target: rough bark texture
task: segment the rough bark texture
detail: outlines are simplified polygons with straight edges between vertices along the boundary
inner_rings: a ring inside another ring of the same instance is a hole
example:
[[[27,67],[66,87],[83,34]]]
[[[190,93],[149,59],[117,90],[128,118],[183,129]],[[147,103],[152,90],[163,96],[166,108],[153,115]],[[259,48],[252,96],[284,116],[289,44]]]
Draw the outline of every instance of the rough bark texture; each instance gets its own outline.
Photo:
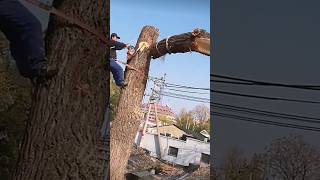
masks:
[[[105,107],[108,99],[108,82],[109,74],[106,70],[106,65],[105,56],[108,48],[99,41],[91,34],[82,29],[63,20],[52,16],[48,28],[46,42],[46,49],[49,65],[57,66],[59,69],[59,75],[49,82],[49,87],[35,87],[34,92],[31,113],[28,122],[25,136],[23,142],[19,159],[18,166],[12,178],[16,180],[52,180],[75,179],[73,180],[86,179],[90,180],[97,179],[102,179],[103,173],[103,161],[98,158],[99,131],[103,120]],[[102,33],[109,34],[109,1],[105,0],[60,0],[54,2],[54,6],[59,10],[84,22]]]
[[[154,60],[155,59],[158,58],[168,53],[170,54],[173,53],[183,53],[193,51],[201,53],[205,55],[210,55],[210,51],[205,50],[203,50],[208,48],[206,47],[201,47],[202,43],[202,39],[206,40],[210,43],[210,34],[204,30],[198,29],[196,29],[192,32],[184,33],[179,35],[175,35],[168,38],[162,40],[157,43],[152,45],[151,47],[150,54]],[[168,43],[168,47],[167,49],[167,45]]]
[[[112,123],[112,126],[110,134],[111,137],[110,142],[110,180],[120,180],[124,179],[124,175],[126,167],[127,162],[129,158],[134,141],[142,116],[140,109],[149,71],[150,62],[151,58],[150,54],[149,49],[145,50],[137,53],[135,57],[130,61],[130,65],[140,70],[145,75],[144,77],[139,73],[135,71],[131,70],[126,70],[125,75],[125,81],[128,82],[128,86],[121,91],[119,102],[117,109],[116,115]],[[140,42],[146,42],[151,45],[151,44],[155,43],[159,35],[158,30],[151,26],[145,26],[143,29],[137,42],[136,49]]]

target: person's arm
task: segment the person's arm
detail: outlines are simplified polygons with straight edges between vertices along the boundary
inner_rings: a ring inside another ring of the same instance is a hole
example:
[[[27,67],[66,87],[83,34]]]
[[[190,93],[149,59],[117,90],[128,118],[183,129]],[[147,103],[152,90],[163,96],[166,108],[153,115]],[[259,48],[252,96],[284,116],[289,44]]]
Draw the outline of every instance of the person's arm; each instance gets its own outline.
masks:
[[[114,41],[110,41],[110,47],[115,50],[121,50],[127,47],[127,44],[125,44],[121,42]]]

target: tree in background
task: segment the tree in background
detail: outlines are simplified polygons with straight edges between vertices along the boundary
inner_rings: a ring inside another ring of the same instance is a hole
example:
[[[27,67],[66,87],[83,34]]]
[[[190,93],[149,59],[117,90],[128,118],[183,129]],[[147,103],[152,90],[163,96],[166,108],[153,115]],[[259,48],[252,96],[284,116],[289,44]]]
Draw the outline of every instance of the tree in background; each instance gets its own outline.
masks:
[[[220,179],[229,180],[237,180],[244,179],[245,173],[245,171],[247,167],[247,161],[244,157],[243,159],[241,152],[236,148],[232,148],[227,154],[223,162],[220,173]]]
[[[192,113],[191,111],[187,111],[184,107],[180,112],[176,120],[177,124],[177,126],[178,126],[184,129],[189,130],[193,130],[195,126],[195,123],[193,119]]]
[[[30,108],[31,96],[30,92],[31,88],[31,85],[28,80],[20,76],[12,58],[9,51],[9,45],[3,34],[0,31],[0,179],[5,180],[9,179],[9,175],[15,166],[18,156],[18,152],[21,141],[23,136],[24,130],[29,108]]]
[[[159,121],[160,121],[162,125],[170,125],[174,124],[169,118],[164,115],[159,115],[161,114],[158,115]]]
[[[119,100],[120,92],[120,88],[117,86],[116,85],[114,81],[110,80],[110,102],[109,100],[110,104],[109,103],[110,107],[110,121],[112,121],[114,117],[116,112],[116,108]]]
[[[320,151],[313,146],[304,141],[301,136],[290,136],[276,139],[266,147],[266,152],[255,154],[251,158],[242,156],[238,149],[233,148],[229,151],[223,161],[221,166],[215,168],[215,180],[263,180],[270,179],[293,180],[313,180],[320,179]]]
[[[207,105],[202,104],[200,105],[195,106],[193,110],[192,111],[193,116],[194,120],[200,123],[206,121],[208,121],[210,118],[210,111],[209,107],[205,106]]]
[[[210,120],[209,122],[210,116],[210,112],[208,107],[204,105],[198,105],[193,109],[190,111],[189,111],[184,108],[181,110],[176,120],[178,126],[184,129],[199,133],[200,132],[203,130],[209,131],[207,132],[210,133]]]
[[[320,179],[320,155],[319,150],[304,141],[301,136],[288,136],[290,137],[285,137],[274,140],[267,148],[266,157],[268,165],[270,168],[270,175],[285,180],[301,180],[316,179]]]

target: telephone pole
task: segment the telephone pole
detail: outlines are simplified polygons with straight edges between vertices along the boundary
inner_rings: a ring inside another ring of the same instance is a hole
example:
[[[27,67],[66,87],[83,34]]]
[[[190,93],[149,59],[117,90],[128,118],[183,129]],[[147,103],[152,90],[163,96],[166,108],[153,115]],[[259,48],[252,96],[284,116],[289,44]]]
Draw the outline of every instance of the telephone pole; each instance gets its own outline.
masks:
[[[160,124],[159,122],[157,106],[161,101],[162,97],[162,93],[165,85],[165,78],[166,74],[165,73],[164,77],[159,78],[155,78],[151,79],[153,82],[153,88],[151,88],[152,91],[149,99],[148,106],[148,113],[147,113],[143,129],[140,143],[140,147],[142,147],[144,144],[144,136],[146,132],[148,120],[149,120],[150,115],[152,107],[153,105],[155,115],[157,131],[158,140],[159,150],[159,156],[160,160],[162,156],[161,147],[161,141],[159,128]]]

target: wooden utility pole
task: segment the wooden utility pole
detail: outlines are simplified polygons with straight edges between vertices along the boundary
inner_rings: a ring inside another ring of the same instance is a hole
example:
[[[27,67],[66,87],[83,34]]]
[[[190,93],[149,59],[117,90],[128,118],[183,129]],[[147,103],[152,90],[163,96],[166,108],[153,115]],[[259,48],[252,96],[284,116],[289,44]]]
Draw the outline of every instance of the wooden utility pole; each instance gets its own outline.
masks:
[[[159,122],[157,112],[157,104],[153,107],[155,107],[155,116],[157,128],[158,145],[159,147],[159,159],[163,158],[162,157],[162,152],[161,139],[159,127]]]

